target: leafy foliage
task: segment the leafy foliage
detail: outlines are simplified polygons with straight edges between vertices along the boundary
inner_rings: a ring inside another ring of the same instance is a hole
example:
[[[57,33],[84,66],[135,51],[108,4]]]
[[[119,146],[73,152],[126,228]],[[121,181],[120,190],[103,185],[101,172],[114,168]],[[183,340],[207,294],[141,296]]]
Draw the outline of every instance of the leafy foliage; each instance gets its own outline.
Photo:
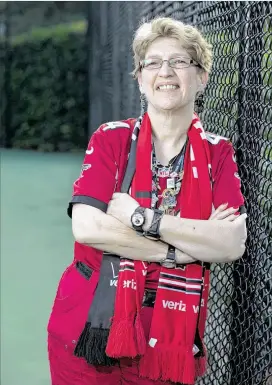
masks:
[[[67,151],[86,147],[87,116],[88,112],[87,87],[87,50],[85,46],[85,38],[82,32],[83,24],[74,23],[74,30],[68,24],[65,32],[65,26],[59,27],[49,33],[45,29],[33,34],[27,39],[23,37],[13,39],[10,51],[10,57],[11,89],[7,99],[11,105],[10,128],[6,134],[12,147],[36,149],[47,151]]]

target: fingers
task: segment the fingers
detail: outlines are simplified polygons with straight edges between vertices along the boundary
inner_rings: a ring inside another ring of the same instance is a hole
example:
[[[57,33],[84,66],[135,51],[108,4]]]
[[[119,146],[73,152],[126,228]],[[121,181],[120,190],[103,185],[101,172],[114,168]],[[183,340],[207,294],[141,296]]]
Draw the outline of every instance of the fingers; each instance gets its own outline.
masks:
[[[232,221],[231,222],[237,219],[237,216],[238,218],[240,214],[239,213],[237,214],[232,214],[225,218],[224,220],[228,221]]]
[[[212,220],[212,219],[216,219],[216,216],[221,212],[226,209],[228,204],[226,203],[221,205],[211,214],[211,215],[209,219]]]
[[[226,219],[229,220],[233,220],[236,218],[232,216],[239,211],[239,207],[231,207],[227,209],[226,210],[227,204],[222,204],[212,213],[209,219],[212,220],[222,220]]]
[[[247,214],[245,213],[240,215],[236,218],[236,220],[234,221],[241,223],[245,222],[245,221],[247,218]]]

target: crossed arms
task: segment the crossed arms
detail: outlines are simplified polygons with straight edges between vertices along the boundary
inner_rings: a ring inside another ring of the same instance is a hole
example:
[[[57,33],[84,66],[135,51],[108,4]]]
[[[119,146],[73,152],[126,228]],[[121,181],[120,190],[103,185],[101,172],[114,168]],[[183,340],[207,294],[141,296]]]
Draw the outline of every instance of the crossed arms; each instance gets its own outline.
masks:
[[[76,241],[104,251],[111,252],[123,257],[151,262],[159,262],[163,260],[167,254],[168,244],[175,246],[177,262],[181,264],[193,262],[196,260],[207,262],[231,262],[240,258],[243,254],[245,250],[245,244],[247,236],[246,223],[246,213],[233,218],[233,214],[238,210],[232,208],[226,209],[222,206],[218,207],[209,220],[199,220],[185,219],[166,215],[162,218],[160,230],[162,241],[153,241],[140,236],[132,229],[124,224],[119,220],[108,213],[105,213],[93,207],[82,204],[75,204],[73,207],[72,224],[73,233]]]

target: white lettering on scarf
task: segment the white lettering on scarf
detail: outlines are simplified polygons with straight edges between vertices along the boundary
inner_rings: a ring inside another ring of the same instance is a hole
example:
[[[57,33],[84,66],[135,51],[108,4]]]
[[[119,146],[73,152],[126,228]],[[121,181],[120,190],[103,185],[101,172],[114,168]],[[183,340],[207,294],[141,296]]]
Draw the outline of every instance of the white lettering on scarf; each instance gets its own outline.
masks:
[[[169,310],[177,310],[185,312],[186,310],[186,304],[184,304],[181,300],[178,302],[170,301],[166,300],[162,300],[163,306],[166,310],[167,307]]]
[[[123,284],[123,288],[133,288],[131,289],[136,290],[136,283],[134,279],[130,280],[124,280]]]
[[[199,311],[199,306],[197,306],[193,305],[193,307],[194,313],[198,313]],[[203,297],[201,300],[201,307],[204,307],[205,303]]]
[[[162,300],[163,308],[171,310],[177,310],[179,311],[186,312],[186,304],[181,300],[178,302],[171,301],[167,300]],[[199,312],[199,306],[193,305],[193,309],[196,314]],[[202,299],[201,301],[201,305],[203,308],[204,304],[204,299]]]

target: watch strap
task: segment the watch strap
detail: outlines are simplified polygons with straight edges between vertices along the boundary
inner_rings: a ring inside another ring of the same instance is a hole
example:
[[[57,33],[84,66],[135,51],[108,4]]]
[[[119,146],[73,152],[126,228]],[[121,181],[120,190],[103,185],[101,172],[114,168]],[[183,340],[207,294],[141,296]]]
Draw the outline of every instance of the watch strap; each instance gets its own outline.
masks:
[[[174,248],[171,244],[170,246],[169,244],[167,254],[165,259],[160,263],[161,265],[162,266],[168,268],[175,268],[176,266],[176,257],[175,246]]]
[[[160,224],[162,217],[164,214],[164,212],[158,209],[154,209],[153,211],[154,213],[152,221],[150,227],[147,231],[144,232],[144,236],[149,237],[147,238],[152,238],[155,240],[159,240],[160,238],[159,227],[160,229]]]
[[[167,254],[166,259],[173,262],[176,262],[176,258],[175,247],[174,247],[171,245],[169,245]]]

